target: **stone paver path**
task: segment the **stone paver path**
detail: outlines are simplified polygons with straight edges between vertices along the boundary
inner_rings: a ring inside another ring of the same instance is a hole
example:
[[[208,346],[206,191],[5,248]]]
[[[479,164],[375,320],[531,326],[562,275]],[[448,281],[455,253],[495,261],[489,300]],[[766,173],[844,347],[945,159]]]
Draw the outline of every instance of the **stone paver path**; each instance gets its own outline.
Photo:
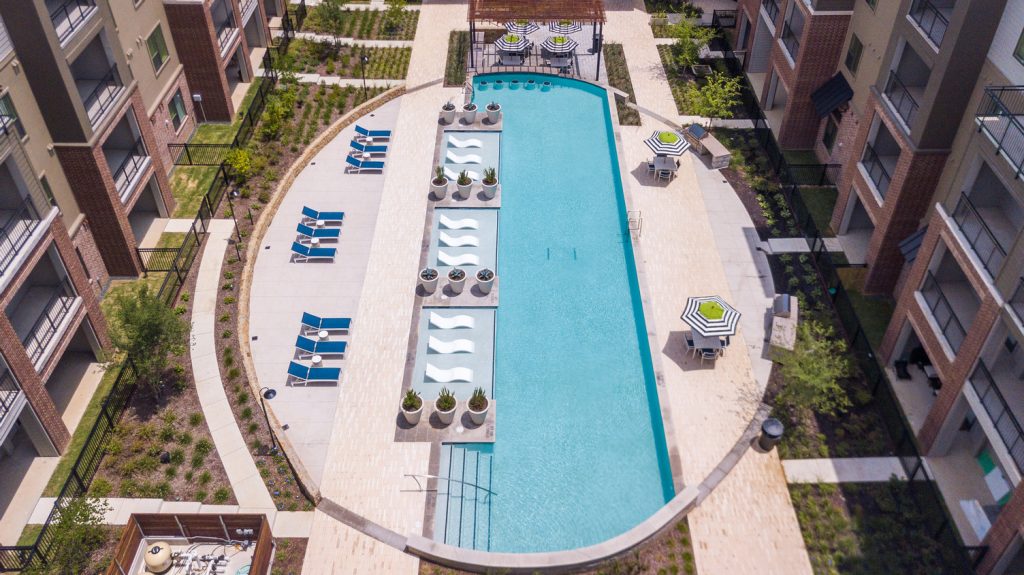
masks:
[[[885,482],[893,478],[905,480],[906,474],[898,458],[894,457],[867,457],[861,458],[813,459],[787,460],[782,461],[788,483],[833,483],[856,482]]]
[[[806,238],[769,238],[766,243],[769,251],[774,254],[787,253],[805,253],[810,252],[810,247]],[[843,252],[843,247],[839,239],[833,237],[831,238],[823,238],[826,249],[831,252]]]
[[[332,41],[339,43],[367,47],[409,47],[413,45],[413,41],[409,40],[372,40],[343,37],[338,37],[310,32],[299,32],[294,37],[317,42]]]
[[[337,76],[329,76],[323,75],[302,73],[295,76],[300,83],[333,85],[363,87],[363,81],[359,78],[344,78]],[[405,84],[405,80],[389,79],[368,79],[364,81],[368,88],[376,87],[387,88],[398,86]]]

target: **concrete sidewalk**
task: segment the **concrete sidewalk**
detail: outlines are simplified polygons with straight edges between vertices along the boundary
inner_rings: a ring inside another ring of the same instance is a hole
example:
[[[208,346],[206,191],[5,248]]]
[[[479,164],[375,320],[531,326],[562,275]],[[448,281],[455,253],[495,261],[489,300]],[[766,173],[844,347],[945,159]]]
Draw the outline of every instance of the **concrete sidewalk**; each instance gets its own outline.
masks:
[[[784,460],[783,465],[788,483],[834,483],[857,482],[886,482],[893,478],[906,480],[906,475],[898,457],[866,457],[861,458],[812,459]]]

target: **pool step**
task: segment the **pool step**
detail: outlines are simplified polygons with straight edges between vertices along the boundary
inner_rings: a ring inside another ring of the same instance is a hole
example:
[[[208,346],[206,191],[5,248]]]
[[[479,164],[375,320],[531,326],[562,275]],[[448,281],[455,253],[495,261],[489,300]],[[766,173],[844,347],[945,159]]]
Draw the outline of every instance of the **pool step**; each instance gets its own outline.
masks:
[[[492,454],[471,444],[443,444],[440,460],[439,476],[453,480],[438,479],[437,502],[435,513],[435,539],[450,545],[474,549],[489,550],[490,532],[491,495],[489,491],[492,468]]]

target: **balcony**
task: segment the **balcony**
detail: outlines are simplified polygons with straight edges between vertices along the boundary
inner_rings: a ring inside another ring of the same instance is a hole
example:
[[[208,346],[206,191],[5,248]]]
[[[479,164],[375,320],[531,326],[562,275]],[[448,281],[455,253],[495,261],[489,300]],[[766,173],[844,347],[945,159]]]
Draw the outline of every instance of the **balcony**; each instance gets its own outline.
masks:
[[[910,126],[919,108],[919,104],[909,89],[894,71],[890,71],[890,75],[885,87],[884,94],[888,99],[893,108],[908,127]]]
[[[929,270],[920,291],[927,308],[944,338],[955,355],[966,337],[968,327],[973,321],[980,303],[966,279],[962,277],[962,271],[958,270],[962,279],[941,281]],[[954,260],[948,260],[953,266],[957,266]]]
[[[933,2],[929,0],[914,0],[908,15],[917,25],[928,39],[937,47],[941,46],[943,38],[949,26],[949,18],[952,12],[953,6],[952,2]]]
[[[784,25],[781,37],[781,41],[788,53],[791,60],[795,63],[799,52],[800,45],[799,36],[791,27],[790,22],[786,22]]]
[[[986,135],[996,147],[996,152],[1006,160],[1017,178],[1019,178],[1024,167],[1024,125],[1021,120],[1024,116],[1024,86],[987,86],[976,114],[976,122],[979,126],[979,131]]]
[[[969,380],[972,386],[1016,466],[1019,472],[1024,473],[1024,432],[1017,417],[1011,408],[1011,404],[1003,394],[996,382],[999,381],[1008,382],[1016,380],[1018,375],[1006,363],[1000,360],[1006,367],[1002,370],[998,370],[995,377],[983,361],[979,359],[978,363]],[[1017,390],[1017,386],[1003,386],[1014,392],[1012,398],[1015,405],[1024,406],[1024,390]]]
[[[991,278],[995,279],[1001,269],[1007,253],[1006,245],[1012,245],[1013,232],[1008,233],[1003,224],[1005,220],[999,211],[988,208],[983,216],[981,209],[975,205],[967,194],[963,192],[952,215],[958,226]],[[1009,236],[1010,242],[1000,241],[998,235]],[[993,231],[993,226],[1003,229],[1003,233],[997,234]]]
[[[779,0],[762,0],[762,5],[768,17],[770,22],[774,25],[780,11]]]
[[[0,378],[0,443],[3,443],[18,416],[25,401],[24,395],[21,389],[10,370],[4,365],[4,371]]]
[[[238,30],[233,10],[229,2],[222,0],[218,0],[213,3],[210,10],[222,57],[226,54],[227,50],[238,36]]]
[[[141,175],[150,162],[150,157],[141,138],[137,138],[131,147],[124,149],[104,146],[104,151],[114,179],[115,187],[122,202],[127,202],[138,185]]]
[[[895,167],[898,156],[886,156],[880,155],[870,143],[866,143],[864,153],[861,162],[862,166],[869,178],[874,184],[880,196],[884,199],[891,182],[891,174]]]
[[[77,31],[81,29],[90,17],[97,12],[96,0],[47,0],[46,5],[50,15],[50,19],[61,45],[65,45],[74,35]]]
[[[1021,277],[1016,288],[1008,303],[1010,307],[1016,315],[1018,320],[1024,325],[1024,277]]]
[[[33,270],[29,280],[18,292],[7,309],[7,313],[30,359],[38,371],[44,365],[49,352],[67,329],[72,310],[79,299],[73,287],[66,277],[55,279],[47,279],[41,276],[57,274],[54,268],[43,263]]]
[[[0,208],[0,275],[5,274],[8,268],[28,242],[32,235],[43,219],[31,200],[24,198],[9,209]]]

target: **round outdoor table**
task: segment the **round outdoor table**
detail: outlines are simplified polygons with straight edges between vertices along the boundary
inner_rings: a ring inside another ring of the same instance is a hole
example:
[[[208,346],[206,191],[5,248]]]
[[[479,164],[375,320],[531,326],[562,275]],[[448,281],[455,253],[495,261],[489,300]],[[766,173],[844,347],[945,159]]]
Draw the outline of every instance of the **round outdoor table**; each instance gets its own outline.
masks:
[[[369,160],[371,157],[370,153],[364,152],[361,155],[361,159],[364,161]]]
[[[320,365],[322,362],[322,357],[319,355],[313,355],[311,359],[311,362],[315,365]]]
[[[319,238],[310,238],[310,245],[314,247],[318,246],[320,242]]]
[[[319,227],[324,227],[326,224],[325,220],[317,220],[316,222],[316,226]]]
[[[320,340],[325,340],[327,339],[329,335],[328,331],[324,330],[320,330],[317,335]]]

